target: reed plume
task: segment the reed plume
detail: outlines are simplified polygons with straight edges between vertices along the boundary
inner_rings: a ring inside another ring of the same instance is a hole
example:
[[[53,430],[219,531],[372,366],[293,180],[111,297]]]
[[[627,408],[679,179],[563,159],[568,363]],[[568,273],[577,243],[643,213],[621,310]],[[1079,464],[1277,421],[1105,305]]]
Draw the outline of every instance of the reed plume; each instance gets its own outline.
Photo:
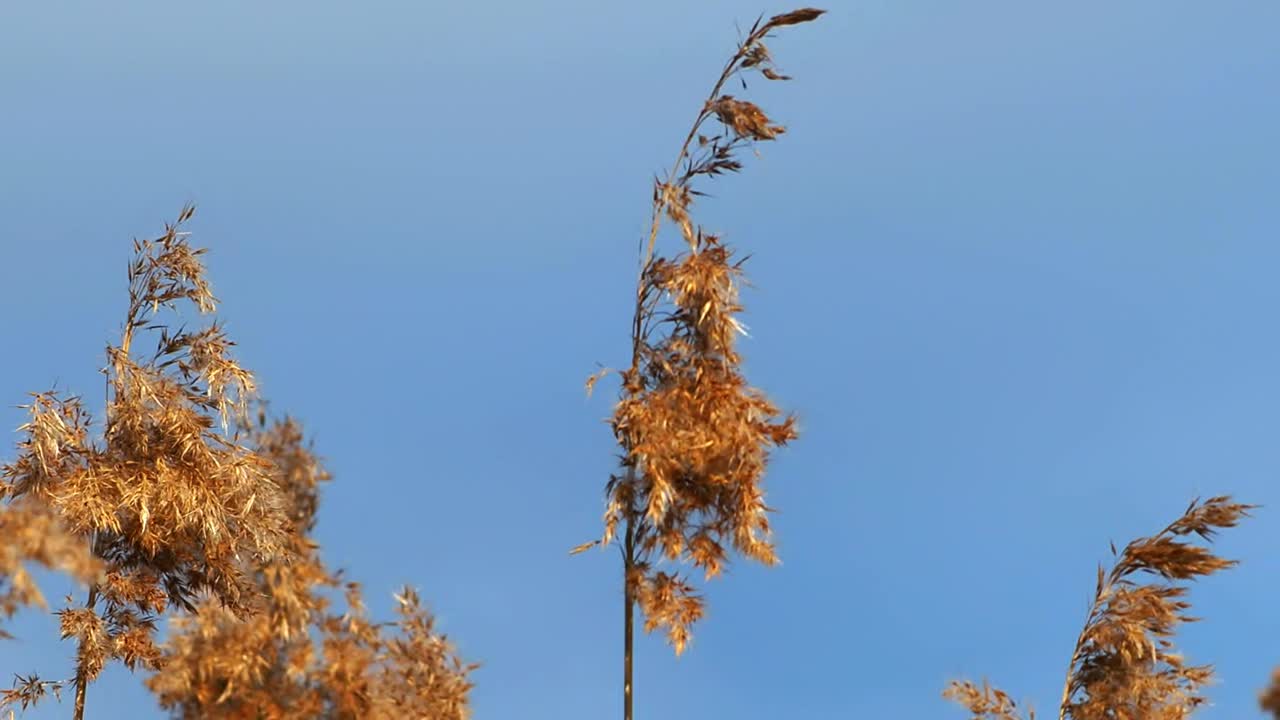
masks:
[[[204,603],[195,614],[175,618],[163,668],[147,682],[162,706],[177,718],[260,718],[271,720],[314,718],[421,718],[425,720],[463,720],[468,717],[469,674],[477,666],[463,663],[410,588],[397,595],[397,621],[377,624],[368,620],[358,583],[347,583],[326,568],[310,535],[314,527],[320,487],[331,476],[305,441],[300,425],[289,417],[268,424],[261,413],[254,435],[257,452],[270,459],[291,520],[290,554],[264,566],[254,574],[259,593],[254,615],[243,620],[214,603]],[[335,589],[344,591],[346,610],[338,615],[329,597]]]
[[[134,258],[128,267],[128,305],[119,342],[107,346],[107,399],[100,440],[90,439],[91,419],[79,399],[50,392],[34,395],[17,459],[1,470],[8,513],[26,513],[24,534],[41,524],[62,526],[87,549],[101,570],[90,579],[87,566],[64,556],[79,577],[90,581],[84,606],[60,610],[62,638],[76,640],[75,676],[68,680],[19,679],[18,687],[42,686],[56,692],[69,683],[75,690],[75,719],[83,718],[86,689],[109,661],[118,660],[131,669],[159,667],[160,651],[155,639],[157,619],[170,608],[193,609],[199,597],[211,597],[234,613],[245,614],[251,607],[252,585],[244,569],[247,563],[266,561],[280,552],[286,524],[281,498],[266,461],[228,430],[255,390],[252,376],[229,356],[233,344],[216,323],[196,329],[171,330],[164,322],[164,310],[175,315],[183,303],[206,315],[216,308],[200,257],[203,251],[191,248],[181,227],[195,212],[187,207],[159,238],[134,242]],[[138,346],[145,334],[155,340],[154,351],[142,353]],[[31,695],[6,693],[8,702],[31,703]]]
[[[1172,641],[1180,624],[1197,620],[1188,615],[1187,581],[1219,572],[1237,564],[1191,542],[1191,535],[1210,542],[1218,530],[1235,526],[1253,506],[1234,503],[1229,497],[1221,496],[1191,503],[1182,515],[1155,535],[1134,540],[1118,552],[1109,572],[1099,566],[1094,596],[1070,660],[1058,712],[1059,720],[1180,720],[1187,717],[1205,701],[1199,690],[1213,678],[1212,665],[1188,665]],[[1015,703],[1000,690],[965,681],[952,683],[943,694],[967,708],[975,720],[1014,720],[1021,717]]]
[[[776,29],[815,20],[825,11],[802,9],[756,21],[730,57],[699,112],[667,176],[654,182],[650,233],[642,252],[632,329],[631,365],[621,373],[621,396],[609,421],[621,450],[621,470],[607,482],[604,538],[575,548],[575,553],[596,545],[619,544],[623,560],[624,614],[624,718],[632,718],[633,606],[640,606],[646,632],[662,628],[678,655],[690,640],[690,627],[705,613],[704,601],[683,572],[658,569],[659,560],[689,563],[709,579],[722,572],[732,550],[766,564],[776,564],[762,482],[769,451],[796,438],[795,422],[744,379],[735,339],[746,331],[739,321],[742,263],[719,237],[704,232],[691,216],[696,180],[741,170],[738,151],[786,132],[756,105],[723,92],[726,82],[755,72],[772,81],[789,79],[778,71],[766,42]],[[657,254],[657,241],[664,218],[675,224],[685,242],[684,251],[670,258]],[[588,392],[600,377],[588,379]],[[703,135],[708,122],[717,126]]]

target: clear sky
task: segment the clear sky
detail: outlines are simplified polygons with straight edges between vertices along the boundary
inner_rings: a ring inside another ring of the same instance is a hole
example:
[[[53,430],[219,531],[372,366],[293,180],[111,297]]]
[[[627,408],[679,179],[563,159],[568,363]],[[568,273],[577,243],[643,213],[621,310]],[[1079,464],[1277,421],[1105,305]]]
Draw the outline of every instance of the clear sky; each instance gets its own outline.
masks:
[[[773,47],[792,84],[752,87],[754,99],[792,131],[712,189],[700,218],[752,257],[745,346],[749,377],[802,419],[802,439],[776,456],[768,482],[784,565],[771,571],[742,564],[708,588],[710,614],[678,661],[656,636],[639,643],[637,718],[962,718],[938,696],[948,677],[984,677],[1051,711],[1107,544],[1159,529],[1195,496],[1228,493],[1268,506],[1219,545],[1241,568],[1201,583],[1192,596],[1205,620],[1182,635],[1188,658],[1220,667],[1207,719],[1257,717],[1255,696],[1280,658],[1280,442],[1280,282],[1279,3],[1263,0],[1031,3],[1014,0],[833,0],[821,22],[790,30]],[[387,612],[397,583],[417,585],[465,656],[484,662],[473,697],[477,719],[588,720],[616,716],[620,702],[620,571],[615,553],[568,557],[567,548],[599,535],[603,485],[614,459],[607,417],[615,385],[585,400],[581,383],[597,364],[625,364],[637,241],[645,226],[652,175],[666,167],[742,23],[792,6],[735,0],[613,2],[76,2],[4,2],[0,31],[0,426],[17,427],[25,391],[57,386],[98,397],[103,346],[121,322],[130,238],[153,235],[190,200],[229,332],[275,406],[303,418],[337,477],[325,493],[318,532],[328,560],[366,584],[372,609]],[[51,640],[52,624],[27,613],[11,628],[21,639],[0,645],[0,672],[68,673],[71,646]],[[116,669],[89,692],[94,720],[145,716],[151,702],[137,681]],[[28,715],[63,718],[70,704]]]

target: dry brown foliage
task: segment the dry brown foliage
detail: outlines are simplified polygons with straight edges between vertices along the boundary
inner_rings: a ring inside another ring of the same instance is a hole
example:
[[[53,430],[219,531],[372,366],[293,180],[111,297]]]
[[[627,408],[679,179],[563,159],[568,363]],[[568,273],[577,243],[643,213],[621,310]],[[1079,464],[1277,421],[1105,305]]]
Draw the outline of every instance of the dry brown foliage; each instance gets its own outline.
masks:
[[[733,551],[767,564],[776,564],[762,482],[769,451],[797,437],[794,418],[787,416],[744,379],[735,339],[746,331],[738,320],[742,265],[718,237],[705,233],[691,216],[696,180],[742,169],[736,152],[756,142],[772,140],[785,131],[754,104],[721,92],[727,81],[755,72],[772,81],[789,79],[777,71],[766,41],[776,29],[817,19],[824,11],[808,8],[757,20],[730,57],[694,121],[667,176],[654,182],[649,240],[643,245],[632,327],[631,365],[621,373],[621,395],[610,422],[621,452],[621,471],[607,482],[603,539],[579,546],[574,552],[618,542],[623,556],[624,618],[624,718],[632,717],[633,607],[641,608],[647,633],[662,627],[678,655],[689,644],[691,626],[705,614],[704,602],[682,572],[658,569],[658,562],[689,563],[710,579],[721,572]],[[665,217],[675,224],[685,241],[685,251],[669,258],[657,255],[657,239]],[[700,132],[711,121],[719,124],[709,135]],[[587,380],[588,393],[603,373]]]
[[[944,696],[966,707],[973,714],[973,720],[1020,720],[1021,716],[1015,701],[1002,691],[992,687],[985,681],[980,687],[970,681],[953,682],[944,692]],[[1034,710],[1028,709],[1027,720],[1035,720]]]
[[[33,563],[66,572],[90,586],[85,606],[60,610],[63,637],[77,639],[76,672],[70,681],[21,676],[0,698],[0,707],[25,708],[71,684],[76,688],[75,717],[83,716],[85,688],[111,659],[156,671],[147,682],[163,708],[182,718],[413,718],[456,720],[467,717],[470,666],[461,663],[412,589],[397,594],[397,620],[376,624],[366,617],[358,586],[325,569],[312,538],[321,485],[330,477],[305,440],[300,425],[289,418],[268,424],[262,409],[253,423],[246,412],[254,391],[253,377],[230,358],[231,343],[216,323],[200,329],[171,331],[158,316],[185,303],[206,314],[216,307],[199,256],[179,227],[194,214],[188,207],[160,238],[134,243],[135,258],[128,267],[129,302],[120,342],[107,347],[107,404],[100,442],[90,441],[90,420],[78,398],[46,393],[34,395],[16,461],[2,467],[0,518],[0,619],[44,600],[26,567]],[[177,610],[168,644],[155,641],[158,619]],[[344,589],[347,610],[334,614],[328,596]],[[138,353],[138,339],[146,332],[156,339],[154,353]]]
[[[1179,720],[1187,717],[1205,701],[1199,690],[1213,678],[1211,665],[1188,665],[1172,644],[1178,625],[1196,620],[1188,615],[1187,581],[1232,567],[1236,562],[1222,559],[1206,548],[1188,542],[1191,535],[1210,542],[1217,530],[1235,526],[1252,508],[1222,496],[1192,502],[1183,515],[1155,535],[1132,541],[1118,553],[1109,573],[1099,566],[1094,598],[1071,657],[1059,710],[1059,720]],[[954,682],[943,694],[965,706],[976,719],[1009,720],[1020,717],[1008,696],[985,685],[981,690],[969,682]]]
[[[631,367],[621,373],[622,393],[610,423],[622,450],[622,472],[608,481],[604,538],[574,550],[622,540],[628,608],[633,599],[644,613],[647,632],[662,627],[678,654],[687,646],[690,626],[704,613],[703,601],[680,573],[656,569],[655,557],[689,562],[711,579],[723,569],[731,549],[767,564],[776,563],[761,483],[770,449],[796,438],[795,423],[743,378],[736,339],[745,330],[736,317],[740,312],[741,263],[721,241],[695,225],[690,214],[696,179],[742,169],[735,152],[752,142],[770,140],[783,132],[755,104],[721,93],[727,80],[755,70],[771,80],[787,79],[776,71],[766,40],[776,28],[817,19],[824,11],[805,9],[757,21],[733,53],[696,118],[669,174],[654,185],[651,231],[637,288]],[[654,253],[663,216],[673,221],[686,241],[687,250],[669,259]],[[709,136],[698,134],[708,121],[717,121],[720,129]]]
[[[258,707],[265,717],[284,717],[285,711],[306,712],[318,704],[302,680],[312,660],[311,643],[307,634],[314,615],[324,610],[328,603],[317,591],[332,583],[307,535],[314,526],[320,485],[330,477],[303,441],[302,429],[290,418],[267,425],[265,415],[261,412],[253,441],[260,454],[269,459],[294,532],[287,537],[289,553],[265,563],[254,573],[257,590],[252,615],[243,619],[212,600],[202,603],[195,614],[174,619],[165,651],[163,669],[147,681],[163,707],[183,717],[254,717]]]
[[[304,441],[300,426],[289,418],[268,425],[260,414],[255,445],[259,453],[271,460],[296,532],[289,538],[293,556],[269,563],[256,573],[260,604],[246,621],[213,603],[206,603],[193,615],[176,619],[166,652],[164,668],[147,682],[164,708],[177,718],[422,718],[428,720],[459,720],[468,717],[467,700],[471,684],[467,676],[475,666],[463,664],[445,638],[435,632],[432,617],[422,608],[416,593],[408,589],[397,595],[397,622],[376,624],[366,618],[358,584],[346,583],[325,568],[309,535],[314,525],[320,485],[331,477]],[[329,589],[344,587],[348,610],[339,616],[330,611]]]
[[[243,570],[246,562],[271,558],[278,553],[286,530],[279,492],[269,473],[269,464],[227,432],[228,425],[254,391],[252,376],[230,357],[231,343],[216,323],[200,329],[172,331],[160,322],[162,309],[176,314],[182,302],[205,314],[216,308],[199,256],[179,228],[195,211],[187,207],[159,238],[134,243],[135,258],[128,267],[129,301],[120,341],[107,347],[107,401],[100,442],[89,439],[90,420],[79,399],[46,392],[34,396],[17,459],[2,469],[7,498],[46,508],[77,537],[86,539],[105,571],[90,587],[85,605],[60,611],[63,637],[77,640],[76,717],[83,715],[84,689],[111,659],[133,668],[158,666],[155,621],[169,606],[192,609],[198,597],[206,594],[238,614],[248,610],[251,585]],[[144,332],[156,340],[153,353],[141,353],[136,346]]]

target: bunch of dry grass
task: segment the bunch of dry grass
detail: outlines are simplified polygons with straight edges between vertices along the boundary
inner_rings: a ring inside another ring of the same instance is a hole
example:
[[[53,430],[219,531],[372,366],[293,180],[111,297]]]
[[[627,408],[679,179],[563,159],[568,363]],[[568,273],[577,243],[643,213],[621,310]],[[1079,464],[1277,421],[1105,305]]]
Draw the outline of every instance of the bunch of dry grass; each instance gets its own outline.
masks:
[[[422,606],[418,593],[407,587],[395,595],[397,620],[390,625],[397,633],[386,632],[384,625],[369,624],[358,599],[358,586],[350,584],[348,596],[349,611],[340,618],[330,617],[325,624],[324,655],[319,664],[324,687],[329,688],[336,710],[331,717],[394,720],[411,717],[426,720],[464,720],[470,716],[467,699],[471,686],[468,675],[477,665],[464,663],[454,652],[447,639],[435,632],[433,619]]]
[[[1188,665],[1172,644],[1178,625],[1196,620],[1187,615],[1186,582],[1236,565],[1184,539],[1194,535],[1208,542],[1219,529],[1235,526],[1251,509],[1224,496],[1192,502],[1183,515],[1155,535],[1131,541],[1118,555],[1109,573],[1099,566],[1094,598],[1071,657],[1058,713],[1059,720],[1179,720],[1187,717],[1205,701],[1199,690],[1213,677],[1211,665]],[[954,682],[943,694],[966,707],[975,719],[1010,720],[1020,717],[1014,702],[1007,695],[984,684],[981,689],[969,682]]]
[[[169,606],[192,609],[198,597],[207,594],[237,613],[248,611],[251,585],[243,569],[247,560],[264,561],[279,553],[286,528],[279,492],[269,473],[269,464],[226,430],[254,389],[251,375],[230,357],[231,343],[216,323],[200,329],[172,331],[161,322],[161,309],[177,312],[180,302],[205,314],[216,308],[197,250],[191,248],[180,227],[194,212],[187,207],[159,238],[134,243],[135,258],[128,268],[129,300],[120,342],[107,347],[107,405],[100,443],[89,440],[90,419],[77,398],[48,393],[35,395],[18,458],[3,468],[6,497],[44,508],[76,535],[89,541],[93,555],[104,563],[104,574],[90,586],[84,607],[61,610],[62,637],[77,640],[75,716],[82,717],[86,687],[111,659],[133,668],[158,666],[160,653],[155,641],[156,620]],[[142,354],[135,345],[144,332],[155,338],[155,351]]]
[[[260,603],[247,621],[210,602],[203,605],[195,615],[175,619],[162,670],[147,682],[162,706],[179,718],[266,718],[276,720],[311,718],[423,718],[429,720],[461,720],[468,716],[469,673],[476,666],[463,664],[445,638],[435,632],[433,621],[411,589],[397,595],[398,621],[387,625],[368,622],[358,584],[345,583],[347,611],[340,615],[332,613],[326,591],[344,586],[338,574],[327,571],[309,534],[314,527],[320,485],[331,478],[305,441],[299,425],[289,418],[268,425],[260,414],[255,445],[259,453],[271,460],[295,531],[290,540],[292,556],[265,565],[255,573]]]
[[[289,417],[268,425],[261,411],[252,441],[259,454],[269,460],[293,530],[286,541],[289,552],[256,568],[245,568],[253,576],[257,590],[251,615],[242,618],[214,601],[203,602],[194,614],[173,619],[161,669],[147,681],[162,707],[179,717],[319,717],[320,700],[304,680],[314,658],[308,630],[316,614],[324,611],[328,603],[318,590],[333,585],[307,535],[314,526],[320,486],[330,476],[306,444],[300,426]]]
[[[330,477],[292,418],[269,423],[262,409],[253,423],[247,409],[254,392],[252,376],[229,357],[232,345],[216,323],[199,330],[170,330],[157,315],[185,302],[204,314],[216,308],[199,256],[179,227],[194,214],[188,207],[160,238],[136,243],[129,271],[129,302],[120,342],[108,347],[106,418],[100,443],[89,440],[90,419],[77,398],[35,394],[16,461],[4,466],[0,513],[0,618],[44,601],[26,566],[33,563],[69,573],[89,586],[86,606],[61,610],[62,636],[78,640],[76,672],[70,681],[21,676],[0,698],[0,705],[25,708],[73,683],[76,691],[75,717],[83,717],[86,689],[110,659],[156,671],[147,682],[163,708],[182,718],[416,718],[459,720],[466,717],[471,666],[460,661],[412,590],[399,593],[396,622],[374,624],[365,614],[358,586],[325,569],[312,538],[321,485]],[[155,641],[158,618],[176,608],[171,640],[162,647]],[[346,611],[332,613],[327,592],[345,587]],[[135,347],[142,332],[156,337],[154,353],[140,354]]]
[[[742,169],[735,153],[756,142],[772,140],[785,131],[754,104],[721,92],[727,81],[756,71],[771,81],[788,79],[776,70],[766,41],[775,29],[816,20],[824,11],[803,9],[756,21],[728,61],[693,124],[667,177],[654,183],[650,234],[643,252],[632,326],[632,365],[621,373],[622,391],[610,423],[622,451],[622,472],[608,481],[604,537],[574,550],[620,542],[624,565],[624,715],[631,717],[632,607],[638,604],[645,617],[645,631],[663,628],[678,654],[688,645],[691,625],[704,614],[704,602],[682,574],[657,569],[655,558],[689,562],[711,579],[723,569],[731,550],[770,565],[776,562],[761,482],[770,449],[796,438],[795,423],[743,378],[736,339],[744,330],[738,319],[742,264],[718,238],[704,232],[690,217],[698,179]],[[664,216],[674,222],[686,242],[685,251],[669,259],[656,254],[656,243]],[[700,132],[709,121],[720,126],[708,135]],[[599,378],[588,380],[588,392]]]

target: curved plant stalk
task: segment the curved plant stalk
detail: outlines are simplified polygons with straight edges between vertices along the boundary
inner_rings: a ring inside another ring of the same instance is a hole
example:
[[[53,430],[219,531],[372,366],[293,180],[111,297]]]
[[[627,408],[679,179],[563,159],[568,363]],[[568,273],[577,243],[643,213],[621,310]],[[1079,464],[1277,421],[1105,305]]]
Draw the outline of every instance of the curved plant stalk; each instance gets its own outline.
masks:
[[[321,485],[331,477],[305,439],[299,424],[288,417],[268,424],[260,412],[258,426],[247,431],[257,452],[273,461],[273,475],[283,491],[291,523],[290,556],[253,569],[259,600],[251,617],[242,620],[214,603],[204,603],[196,613],[175,619],[164,652],[165,666],[146,682],[161,705],[172,717],[205,720],[232,720],[249,717],[295,720],[334,718],[465,720],[469,717],[470,672],[477,666],[463,663],[411,588],[397,594],[396,621],[376,624],[367,617],[359,585],[326,568],[313,537]],[[343,589],[346,601],[341,611],[331,605],[327,594]]]

